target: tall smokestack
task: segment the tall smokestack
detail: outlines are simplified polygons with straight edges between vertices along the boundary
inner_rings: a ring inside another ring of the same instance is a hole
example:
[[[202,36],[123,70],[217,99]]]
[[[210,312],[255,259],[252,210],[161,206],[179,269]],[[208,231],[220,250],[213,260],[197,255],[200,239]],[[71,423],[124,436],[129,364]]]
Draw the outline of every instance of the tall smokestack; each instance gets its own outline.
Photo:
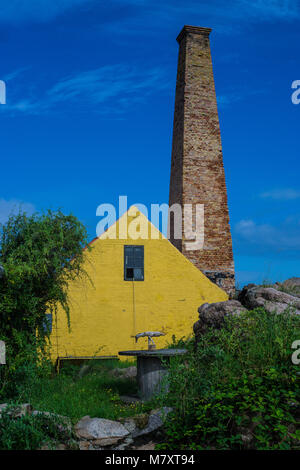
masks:
[[[225,178],[223,163],[222,148],[209,39],[211,29],[191,26],[184,26],[178,37],[179,51],[175,105],[173,135],[169,205],[177,203],[183,207],[187,204],[204,204],[204,244],[202,249],[192,250],[187,249],[188,241],[173,239],[171,225],[171,241],[190,261],[210,279],[230,294],[234,289],[235,282],[234,275],[234,267]],[[185,225],[192,224],[183,216],[183,230]]]

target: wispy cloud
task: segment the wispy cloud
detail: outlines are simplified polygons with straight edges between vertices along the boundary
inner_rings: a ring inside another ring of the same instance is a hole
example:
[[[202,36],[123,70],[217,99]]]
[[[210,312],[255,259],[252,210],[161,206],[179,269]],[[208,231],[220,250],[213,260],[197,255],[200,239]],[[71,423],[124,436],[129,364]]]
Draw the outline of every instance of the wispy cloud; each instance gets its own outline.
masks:
[[[25,66],[27,67],[21,67],[6,74],[1,78],[6,82],[8,82],[15,79],[16,78],[21,75],[31,67]]]
[[[184,2],[176,0],[167,0],[163,2],[159,0],[117,0],[123,7],[124,3],[131,6],[135,6],[135,14],[121,19],[118,18],[103,25],[103,27],[116,34],[117,41],[119,32],[123,35],[130,35],[139,33],[150,35],[156,34],[158,30],[162,29],[171,28],[178,25],[189,24],[204,26],[212,26],[216,33],[227,34],[233,34],[244,29],[249,25],[259,23],[269,23],[281,21],[293,21],[300,18],[300,7],[299,0],[233,0],[226,2],[222,0],[188,0]],[[145,17],[151,17],[151,22],[145,21]]]
[[[81,5],[93,3],[96,1],[94,0],[8,0],[2,0],[1,3],[0,18],[0,22],[17,24],[21,22],[26,22],[30,21],[39,22],[46,22],[52,19],[70,9]]]
[[[232,0],[225,5],[223,0],[202,0],[200,6],[198,0],[188,0],[183,3],[175,0],[169,0],[162,2],[159,0],[119,0],[119,3],[138,6],[151,6],[157,11],[160,6],[161,11],[166,10],[173,12],[184,13],[182,12],[204,14],[215,13],[217,16],[222,14],[226,17],[231,15],[236,18],[239,17],[244,17],[245,13],[262,19],[262,15],[269,20],[273,17],[288,18],[294,18],[299,16],[300,11],[299,0]]]
[[[292,251],[296,251],[300,253],[300,226],[299,221],[292,223],[290,221],[286,221],[279,226],[275,226],[268,224],[258,224],[252,220],[242,220],[235,225],[234,230],[236,241],[240,248],[246,247],[249,253],[254,251],[258,254],[267,253],[275,253]]]
[[[82,109],[92,109],[99,113],[105,113],[122,114],[124,110],[133,105],[140,102],[145,102],[148,97],[153,93],[167,89],[170,85],[165,75],[165,71],[160,68],[141,70],[123,65],[113,65],[109,66],[105,66],[95,69],[82,72],[60,79],[41,95],[29,98],[15,99],[15,101],[7,104],[2,110],[12,112],[21,112],[31,114],[40,114],[52,111],[58,111],[65,110],[69,106],[76,107]]]
[[[220,94],[217,94],[217,102],[219,107],[226,108],[231,105],[235,103],[249,99],[254,96],[269,93],[269,89],[258,89],[254,90],[246,89],[239,89],[241,90],[236,90],[232,91],[224,92]]]
[[[289,188],[286,188],[282,189],[276,189],[265,192],[260,194],[260,197],[265,199],[269,199],[281,201],[289,201],[293,200],[300,199],[300,191],[295,189]]]
[[[204,22],[208,21],[212,24],[222,26],[224,30],[235,31],[228,23],[236,23],[236,27],[240,28],[243,23],[254,21],[294,20],[300,16],[299,0],[232,0],[225,5],[224,0],[188,0],[184,2],[176,0],[166,0],[162,2],[158,0],[115,0],[114,4],[119,4],[123,9],[128,7],[128,17],[121,20],[116,16],[116,20],[108,22],[112,28],[118,24],[122,29],[123,33],[132,31],[129,25],[143,26],[147,30],[155,29],[157,20],[165,19],[169,22],[179,20],[186,23],[201,24],[205,26]],[[102,8],[107,8],[107,1],[100,2],[98,0],[1,0],[0,22],[4,23],[17,24],[23,22],[47,22],[68,11],[73,11],[77,8],[87,6],[93,13],[101,15]],[[145,20],[145,16],[151,16],[151,22]],[[132,6],[136,10],[134,16],[132,12]],[[161,27],[165,27],[165,23],[160,23]]]
[[[23,202],[19,200],[12,199],[10,200],[0,199],[0,222],[1,224],[5,224],[8,219],[10,215],[18,214],[20,211],[25,212],[30,215],[34,213],[35,212],[35,208],[33,204],[27,202]]]
[[[246,11],[253,16],[259,18],[261,20],[280,19],[294,19],[299,17],[300,10],[299,1],[297,0],[237,0],[240,5],[241,9]]]

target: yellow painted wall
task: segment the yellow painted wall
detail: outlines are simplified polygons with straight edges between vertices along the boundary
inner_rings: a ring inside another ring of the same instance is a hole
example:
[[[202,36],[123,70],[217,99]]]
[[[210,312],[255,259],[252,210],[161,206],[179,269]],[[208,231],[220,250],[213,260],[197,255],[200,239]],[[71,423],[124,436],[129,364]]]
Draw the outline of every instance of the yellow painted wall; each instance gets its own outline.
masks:
[[[227,294],[211,282],[164,237],[150,223],[142,214],[137,213],[137,217],[130,217],[126,214],[113,226],[92,244],[92,252],[87,252],[84,267],[93,281],[93,285],[87,280],[70,282],[69,287],[71,331],[68,330],[65,312],[60,308],[57,317],[57,323],[53,322],[53,328],[51,336],[52,352],[53,360],[60,356],[71,356],[117,355],[120,350],[147,348],[147,338],[140,338],[137,344],[132,336],[138,333],[151,330],[165,332],[166,336],[154,339],[158,347],[162,347],[172,340],[174,334],[177,339],[191,335],[193,325],[198,318],[197,309],[201,304],[228,300]],[[124,281],[124,245],[144,245],[144,281]],[[133,220],[140,225],[142,237],[147,237],[146,232],[152,228],[152,234],[156,233],[157,239],[109,239],[119,228],[120,221],[124,221],[125,216],[129,223]]]

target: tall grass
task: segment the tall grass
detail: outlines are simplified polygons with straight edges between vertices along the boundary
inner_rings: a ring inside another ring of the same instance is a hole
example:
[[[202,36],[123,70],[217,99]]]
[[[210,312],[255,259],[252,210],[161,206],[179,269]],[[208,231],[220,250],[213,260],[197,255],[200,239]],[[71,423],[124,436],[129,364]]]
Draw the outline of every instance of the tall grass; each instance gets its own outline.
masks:
[[[295,443],[298,439],[296,418],[299,411],[300,394],[299,379],[296,366],[292,364],[291,358],[293,341],[300,338],[300,318],[288,311],[281,315],[268,313],[263,309],[257,309],[226,320],[223,328],[219,330],[211,330],[201,337],[195,350],[192,341],[187,344],[189,352],[184,358],[178,357],[170,363],[169,391],[161,395],[161,402],[174,408],[173,418],[167,423],[167,436],[165,446],[174,449],[179,447],[196,449],[207,448],[244,448],[242,427],[246,429],[248,444],[252,448],[288,448],[299,445]]]
[[[99,417],[109,419],[115,419],[119,417],[130,416],[137,413],[143,409],[142,405],[138,404],[130,405],[125,405],[120,399],[120,395],[134,395],[137,391],[136,381],[128,379],[117,378],[110,375],[109,371],[116,367],[124,367],[133,366],[132,362],[120,362],[111,360],[99,365],[96,361],[82,367],[67,365],[62,368],[59,375],[54,373],[44,376],[34,375],[29,378],[19,391],[18,402],[28,402],[36,409],[42,411],[47,411],[61,415],[70,417],[74,423],[84,416]],[[86,372],[81,374],[83,367],[86,367]]]

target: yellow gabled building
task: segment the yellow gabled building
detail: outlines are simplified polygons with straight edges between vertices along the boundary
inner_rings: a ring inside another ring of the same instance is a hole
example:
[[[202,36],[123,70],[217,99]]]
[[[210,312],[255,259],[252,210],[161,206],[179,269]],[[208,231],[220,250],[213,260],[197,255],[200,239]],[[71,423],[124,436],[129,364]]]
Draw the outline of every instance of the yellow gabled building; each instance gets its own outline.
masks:
[[[69,330],[65,312],[61,308],[53,321],[51,337],[51,349],[53,359],[68,356],[104,356],[117,355],[120,350],[147,348],[147,339],[142,337],[136,345],[134,337],[137,333],[148,331],[159,331],[167,334],[155,340],[157,347],[163,347],[172,340],[172,334],[178,338],[191,336],[193,325],[197,319],[197,309],[201,304],[228,300],[227,294],[207,278],[160,233],[137,208],[133,207],[97,239],[91,243],[92,250],[86,252],[84,268],[92,281],[79,279],[69,283],[70,317],[71,325]],[[132,239],[130,231],[133,226],[140,231],[140,239]],[[119,229],[124,230],[127,224],[126,235],[119,236]]]

